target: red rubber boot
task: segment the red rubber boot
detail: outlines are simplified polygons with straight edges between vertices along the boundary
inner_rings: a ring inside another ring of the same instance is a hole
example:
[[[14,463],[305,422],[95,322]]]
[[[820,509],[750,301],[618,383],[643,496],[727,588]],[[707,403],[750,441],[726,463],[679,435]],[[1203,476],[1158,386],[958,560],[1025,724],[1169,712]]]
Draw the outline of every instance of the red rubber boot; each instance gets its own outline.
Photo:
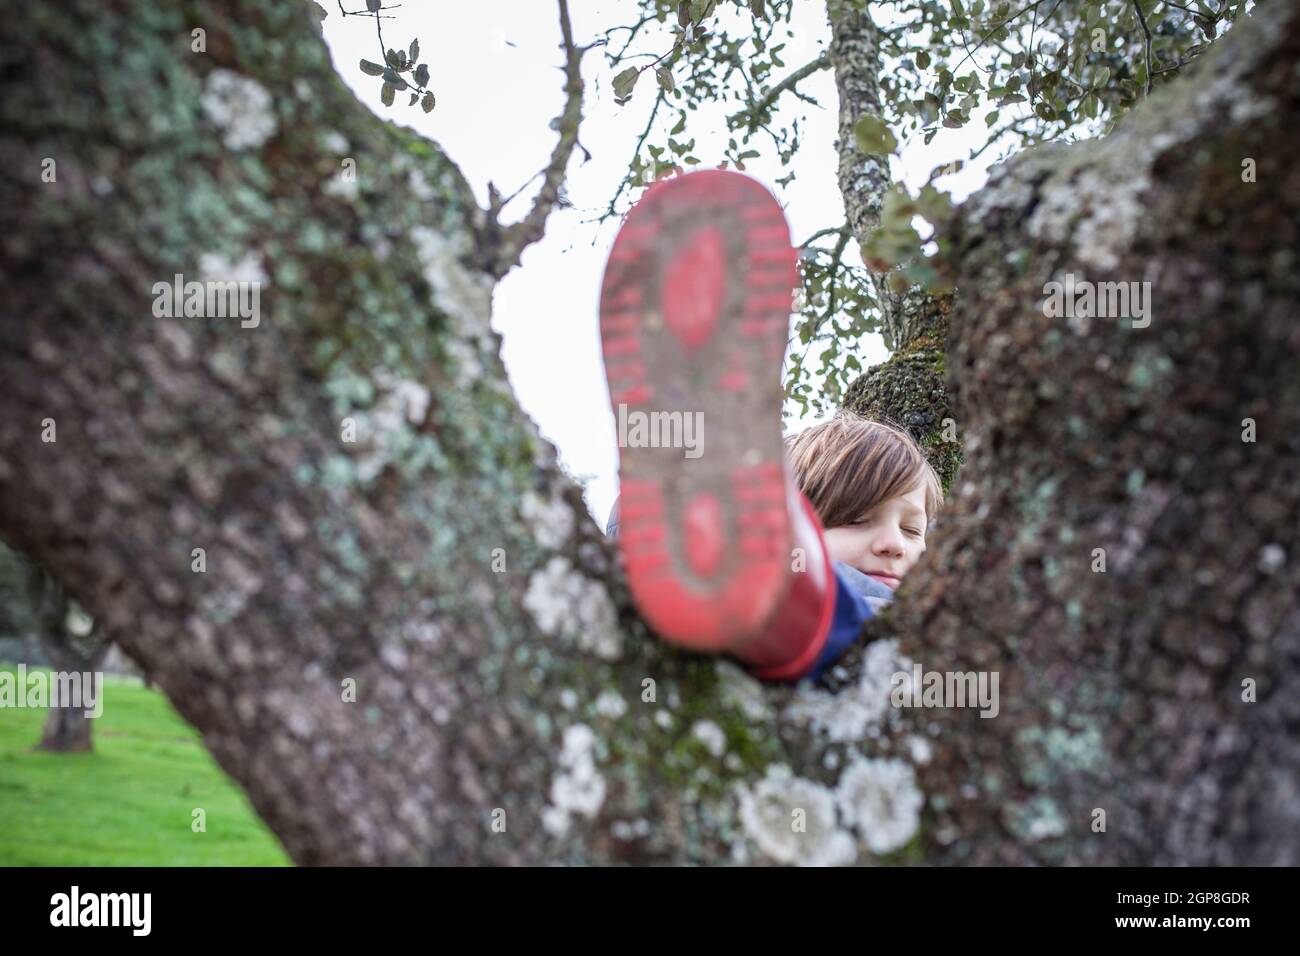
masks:
[[[766,187],[739,173],[710,169],[653,184],[628,214],[609,257],[602,285],[600,320],[610,399],[619,428],[621,497],[619,545],[633,597],[646,620],[661,637],[694,650],[734,654],[767,679],[798,677],[811,666],[826,638],[834,608],[834,580],[815,514],[799,493],[785,458],[780,426],[783,391],[780,380],[797,273],[784,212]]]

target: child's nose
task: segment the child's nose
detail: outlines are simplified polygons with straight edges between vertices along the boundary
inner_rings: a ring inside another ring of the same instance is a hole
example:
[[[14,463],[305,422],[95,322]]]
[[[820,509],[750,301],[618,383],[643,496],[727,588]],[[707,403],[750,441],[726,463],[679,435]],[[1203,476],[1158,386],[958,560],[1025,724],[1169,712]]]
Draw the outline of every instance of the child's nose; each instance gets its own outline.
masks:
[[[901,533],[893,529],[886,529],[879,534],[873,543],[873,551],[877,554],[882,556],[901,557],[904,550],[904,543]]]

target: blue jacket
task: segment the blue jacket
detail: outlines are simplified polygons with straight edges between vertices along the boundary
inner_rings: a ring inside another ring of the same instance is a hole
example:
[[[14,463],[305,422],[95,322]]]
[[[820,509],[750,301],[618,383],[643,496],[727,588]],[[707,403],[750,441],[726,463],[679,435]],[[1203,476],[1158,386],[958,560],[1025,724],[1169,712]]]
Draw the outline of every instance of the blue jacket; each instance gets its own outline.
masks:
[[[814,680],[819,679],[857,639],[865,622],[873,617],[893,599],[893,590],[849,565],[835,560],[832,564],[836,579],[836,604],[830,632],[822,652],[806,676]],[[606,524],[606,535],[611,538],[617,538],[619,529],[619,500],[616,499]]]

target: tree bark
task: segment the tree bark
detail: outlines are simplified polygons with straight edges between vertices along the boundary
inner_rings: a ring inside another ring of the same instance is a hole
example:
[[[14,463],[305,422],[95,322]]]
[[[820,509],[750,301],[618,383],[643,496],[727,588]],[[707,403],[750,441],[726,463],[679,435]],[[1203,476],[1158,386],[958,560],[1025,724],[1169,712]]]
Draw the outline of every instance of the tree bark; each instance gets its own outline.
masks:
[[[38,563],[27,560],[27,598],[42,650],[51,662],[55,675],[92,674],[101,666],[110,646],[101,629],[90,623],[86,634],[74,633],[70,623],[71,602],[65,589]],[[88,702],[83,700],[63,700],[57,703],[52,700],[40,741],[34,749],[53,752],[87,752],[93,750],[91,718],[86,716]]]
[[[42,731],[42,737],[35,749],[43,751],[66,753],[93,751],[91,719],[86,716],[83,709],[68,707],[51,707]]]
[[[1156,94],[1105,141],[1027,151],[1001,168],[963,208],[952,238],[958,278],[949,354],[953,405],[964,430],[968,458],[943,527],[939,557],[893,618],[894,633],[921,636],[926,666],[1001,667],[1004,707],[999,720],[969,721],[962,712],[935,712],[936,756],[923,778],[928,789],[948,795],[927,832],[937,859],[967,862],[1294,864],[1300,856],[1300,733],[1300,324],[1297,319],[1300,176],[1290,160],[1300,113],[1300,17],[1296,3],[1269,4],[1231,33],[1191,77]],[[1078,281],[1149,282],[1150,325],[1115,317],[1046,318],[1047,284],[1073,274]],[[1107,830],[1094,833],[1097,809],[1106,813]]]
[[[886,275],[872,269],[874,296],[881,315],[882,336],[893,354],[888,360],[867,370],[847,388],[840,407],[879,420],[886,420],[906,429],[920,445],[948,490],[962,461],[962,449],[946,390],[945,349],[952,295],[933,296],[916,286],[900,292],[891,288]],[[857,146],[854,127],[863,116],[881,114],[879,32],[865,4],[854,0],[828,0],[828,16],[832,29],[830,53],[839,95],[838,180],[850,229],[861,249],[879,227],[882,205],[891,181],[888,155],[862,153]]]
[[[840,407],[876,420],[889,421],[907,430],[918,443],[941,480],[945,493],[949,491],[963,460],[962,439],[948,394],[946,341],[953,297],[916,295],[907,298],[901,308],[905,312],[924,319],[908,323],[913,335],[884,362],[868,369],[847,388]]]
[[[1297,4],[1267,4],[1107,142],[1022,156],[968,203],[956,227],[963,296],[949,351],[954,405],[971,453],[950,514],[874,639],[833,675],[830,689],[762,688],[730,664],[673,652],[646,636],[599,530],[509,390],[488,319],[491,284],[474,246],[481,215],[459,170],[434,146],[369,115],[338,80],[303,4],[84,3],[67,10],[25,3],[11,13],[2,106],[0,209],[6,312],[0,328],[0,530],[43,563],[155,679],[299,863],[914,861],[1300,862],[1297,840],[1297,449],[1296,174],[1289,166],[1296,120]],[[1064,270],[1150,279],[1160,311],[1142,332],[1095,319],[1086,334],[1041,314],[1042,283]],[[912,659],[929,669],[1001,671],[1001,715],[890,708],[889,678]],[[263,275],[261,322],[154,316],[152,284],[194,278]],[[1258,159],[1260,184],[1238,182],[1241,155]],[[1259,420],[1259,443],[1239,442],[1239,420]],[[1088,570],[1092,547],[1108,548],[1108,573]],[[1238,703],[1242,677],[1258,681],[1258,703]],[[190,53],[191,29],[207,30],[207,54]],[[1108,809],[1108,832],[1091,832],[1093,808]],[[57,159],[57,183],[40,181],[43,157]],[[346,157],[356,159],[357,183],[338,178]],[[57,442],[40,440],[46,418],[57,423]]]

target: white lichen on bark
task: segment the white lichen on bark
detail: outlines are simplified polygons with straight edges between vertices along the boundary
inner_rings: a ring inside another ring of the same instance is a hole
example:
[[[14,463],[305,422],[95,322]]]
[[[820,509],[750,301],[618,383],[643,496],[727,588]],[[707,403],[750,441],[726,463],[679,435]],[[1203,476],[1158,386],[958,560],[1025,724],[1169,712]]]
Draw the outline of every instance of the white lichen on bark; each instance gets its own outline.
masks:
[[[692,727],[692,735],[701,742],[713,757],[722,757],[726,749],[726,737],[721,727],[716,723],[710,720],[698,720]]]
[[[543,825],[548,832],[557,837],[567,834],[573,816],[594,818],[605,800],[606,787],[604,779],[597,769],[594,754],[596,737],[586,724],[573,724],[564,731],[562,748],[558,756],[559,771],[553,778],[550,790],[550,803],[542,813]]]
[[[853,742],[869,736],[878,736],[883,728],[898,717],[891,704],[891,680],[896,672],[911,673],[912,661],[898,652],[898,640],[873,641],[864,652],[860,676],[856,685],[833,694],[805,684],[796,691],[784,712],[784,718],[798,724],[807,725],[833,742]]]
[[[277,131],[278,123],[273,107],[273,98],[264,86],[255,80],[225,68],[217,68],[207,75],[200,103],[207,118],[222,131],[222,140],[227,149],[238,150],[260,147]]]
[[[198,261],[199,282],[245,282],[263,284],[268,280],[261,254],[255,250],[249,250],[236,261],[220,253],[210,252],[201,254]]]
[[[787,765],[770,765],[764,778],[751,788],[739,787],[739,818],[745,832],[765,855],[778,862],[801,865],[845,865],[854,862],[856,852],[852,836],[838,825],[835,795],[830,789],[815,781],[795,776]]]
[[[572,508],[562,499],[558,497],[544,498],[532,489],[528,489],[522,495],[520,501],[521,515],[532,531],[534,539],[540,547],[546,550],[558,549],[572,535],[574,528],[574,516]]]
[[[466,267],[461,258],[468,253],[468,240],[462,236],[453,239],[428,226],[415,226],[410,233],[420,261],[423,274],[434,294],[434,304],[454,321],[461,336],[475,341],[488,333],[492,293],[495,284],[489,275]]]
[[[627,710],[627,703],[619,692],[611,688],[607,688],[598,695],[594,705],[597,714],[615,720],[623,716]]]
[[[849,765],[840,777],[836,793],[836,801],[844,820],[857,831],[866,847],[874,853],[887,853],[904,845],[914,836],[920,826],[920,813],[925,800],[917,784],[914,769],[900,758],[860,759]]]
[[[541,631],[549,635],[567,635],[576,641],[579,649],[606,660],[615,660],[622,654],[622,632],[617,623],[615,609],[604,586],[576,571],[568,559],[558,555],[550,558],[543,568],[532,574],[522,603]]]

